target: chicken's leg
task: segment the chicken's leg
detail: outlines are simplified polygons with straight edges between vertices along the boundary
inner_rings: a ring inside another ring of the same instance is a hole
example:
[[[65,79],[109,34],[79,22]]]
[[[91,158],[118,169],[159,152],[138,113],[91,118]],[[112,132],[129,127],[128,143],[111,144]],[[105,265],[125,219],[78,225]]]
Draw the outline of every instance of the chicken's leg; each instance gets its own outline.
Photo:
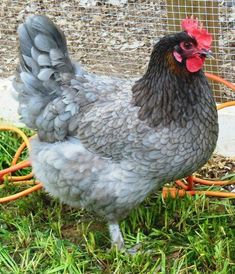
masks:
[[[116,222],[110,222],[109,225],[109,230],[111,239],[112,247],[116,246],[118,249],[119,250],[123,249],[124,247],[124,240],[122,234],[120,230],[119,224]]]

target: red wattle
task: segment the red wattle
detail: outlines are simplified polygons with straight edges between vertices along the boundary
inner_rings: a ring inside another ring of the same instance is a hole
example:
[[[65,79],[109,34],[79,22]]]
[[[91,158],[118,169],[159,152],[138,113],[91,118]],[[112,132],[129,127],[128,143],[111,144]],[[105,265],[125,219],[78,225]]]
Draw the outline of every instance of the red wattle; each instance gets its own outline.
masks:
[[[197,56],[195,56],[188,58],[186,61],[186,66],[189,72],[196,72],[200,70],[202,68],[204,61],[201,57]]]

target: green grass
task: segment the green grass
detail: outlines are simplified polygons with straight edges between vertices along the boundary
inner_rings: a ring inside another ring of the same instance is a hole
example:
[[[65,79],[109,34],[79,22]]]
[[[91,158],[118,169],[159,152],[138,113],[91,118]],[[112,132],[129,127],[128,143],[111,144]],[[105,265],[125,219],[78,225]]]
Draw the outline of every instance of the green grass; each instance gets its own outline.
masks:
[[[186,197],[182,199],[168,199],[163,202],[159,193],[154,194],[141,205],[132,211],[128,218],[121,223],[121,227],[125,240],[128,249],[137,244],[141,244],[140,250],[133,256],[126,253],[110,249],[109,234],[104,222],[100,219],[83,210],[73,209],[60,203],[44,192],[40,191],[12,203],[0,205],[0,274],[23,273],[45,274],[56,273],[126,273],[134,274],[147,273],[225,273],[235,273],[235,208],[231,201],[223,199],[210,199],[202,196],[192,197]],[[1,169],[11,163],[11,158],[19,142],[12,133],[0,133],[0,163]],[[11,194],[20,189],[11,185],[4,190],[0,190],[0,197]],[[27,157],[27,153],[22,157]]]

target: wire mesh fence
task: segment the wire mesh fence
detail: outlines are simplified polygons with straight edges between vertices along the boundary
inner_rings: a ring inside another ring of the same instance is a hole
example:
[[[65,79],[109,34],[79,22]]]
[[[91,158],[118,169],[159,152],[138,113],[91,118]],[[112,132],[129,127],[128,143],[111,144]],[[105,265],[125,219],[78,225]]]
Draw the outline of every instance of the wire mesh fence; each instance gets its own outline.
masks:
[[[148,62],[152,46],[159,38],[168,33],[180,31],[180,21],[188,15],[194,14],[214,36],[214,46],[215,60],[207,60],[205,71],[218,74],[231,82],[235,83],[235,1],[219,1],[215,0],[209,1],[202,0],[192,1],[171,0],[167,1],[155,0],[80,0],[66,1],[34,0],[30,1],[2,0],[0,8],[0,77],[7,77],[13,74],[18,61],[17,57],[18,47],[16,31],[17,27],[29,14],[46,14],[64,31],[67,37],[69,50],[72,58],[80,61],[88,69],[97,73],[128,77],[141,75],[144,71]],[[213,85],[217,101],[225,101],[234,99],[234,95],[230,91],[219,85]]]

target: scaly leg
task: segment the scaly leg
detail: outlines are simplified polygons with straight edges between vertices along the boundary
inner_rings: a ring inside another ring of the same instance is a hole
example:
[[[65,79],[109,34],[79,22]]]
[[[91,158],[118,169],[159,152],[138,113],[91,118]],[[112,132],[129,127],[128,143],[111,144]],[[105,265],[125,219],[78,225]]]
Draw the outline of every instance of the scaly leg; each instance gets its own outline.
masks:
[[[124,240],[122,234],[120,230],[119,224],[117,222],[113,222],[111,223],[110,221],[109,225],[109,229],[111,240],[112,247],[116,246],[118,250],[120,250],[124,248]]]

